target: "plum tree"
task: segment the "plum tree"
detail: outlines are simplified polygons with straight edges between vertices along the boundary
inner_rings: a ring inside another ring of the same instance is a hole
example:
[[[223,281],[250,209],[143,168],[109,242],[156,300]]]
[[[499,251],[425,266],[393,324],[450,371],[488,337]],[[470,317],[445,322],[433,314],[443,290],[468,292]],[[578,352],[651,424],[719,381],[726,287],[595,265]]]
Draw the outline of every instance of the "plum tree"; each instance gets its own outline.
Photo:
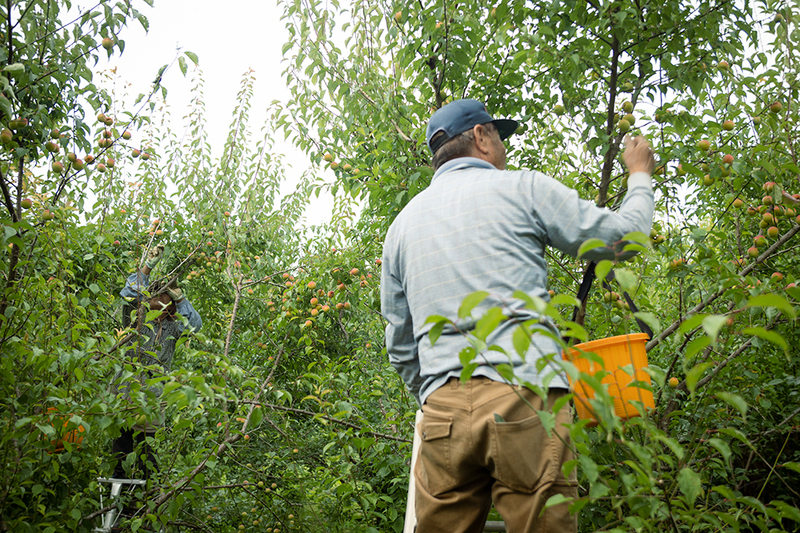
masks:
[[[746,494],[767,506],[785,487],[747,460],[747,452],[721,450],[700,434],[709,429],[732,450],[740,449],[735,438],[717,433],[714,411],[741,413],[735,427],[753,439],[762,429],[731,402],[758,403],[739,383],[744,369],[716,363],[730,356],[743,361],[755,343],[772,354],[758,364],[768,375],[787,379],[797,368],[781,357],[782,344],[752,338],[752,325],[780,335],[789,347],[797,342],[797,332],[761,316],[745,328],[722,328],[732,313],[750,317],[762,312],[748,301],[795,302],[798,296],[778,294],[776,285],[763,283],[773,265],[786,273],[798,263],[787,252],[797,233],[783,209],[767,223],[756,208],[763,203],[758,187],[770,179],[781,186],[781,193],[765,192],[784,208],[783,188],[797,194],[796,161],[791,155],[797,144],[795,106],[782,105],[770,111],[770,102],[796,100],[797,65],[781,60],[796,52],[791,17],[766,29],[772,40],[760,41],[750,29],[759,17],[738,5],[722,12],[681,1],[637,4],[636,15],[610,12],[590,3],[556,4],[513,2],[496,7],[450,1],[440,4],[424,2],[404,12],[403,32],[380,25],[396,10],[356,18],[354,38],[341,49],[332,26],[311,35],[306,30],[320,14],[302,13],[283,3],[292,39],[287,44],[285,77],[293,94],[279,116],[286,132],[316,132],[311,136],[294,134],[294,143],[313,160],[321,146],[346,155],[349,163],[365,170],[356,181],[352,175],[337,175],[331,188],[343,202],[355,197],[367,207],[356,232],[363,240],[381,238],[398,211],[431,182],[433,174],[423,132],[430,113],[457,97],[477,98],[496,116],[519,118],[526,126],[508,143],[507,158],[513,168],[535,168],[574,188],[579,196],[615,210],[624,196],[624,170],[618,158],[626,135],[634,126],[657,146],[659,166],[678,170],[655,175],[656,219],[666,225],[653,236],[668,235],[662,244],[641,253],[633,269],[640,275],[636,296],[663,328],[648,344],[648,357],[661,369],[686,369],[685,387],[658,397],[653,430],[644,429],[641,446],[649,458],[657,457],[663,435],[706,457],[730,457],[723,476],[730,481],[749,468],[765,491]],[[581,530],[592,531],[606,527],[618,509],[638,498],[609,476],[632,475],[640,489],[651,483],[614,459],[615,447],[601,445],[602,437],[619,432],[619,443],[629,438],[613,421],[577,444],[582,460],[598,466],[598,477],[583,478]],[[756,517],[733,502],[733,491],[724,505],[700,504],[708,514],[696,508],[697,496],[682,500],[680,513],[666,496],[654,505],[674,509],[670,519],[642,518],[645,529],[694,527],[711,515]],[[549,259],[548,287],[559,295],[574,295],[586,263],[556,252]],[[621,305],[613,314],[595,309],[588,303],[584,319],[588,337],[595,339],[631,332],[632,319]],[[721,477],[671,456],[670,494],[685,494],[689,485],[717,487]],[[759,441],[778,462],[787,428],[765,421],[762,428],[781,436]],[[362,60],[356,75],[350,58],[389,56],[395,61],[392,70]],[[592,499],[589,494],[607,482],[615,488],[613,504]],[[315,8],[344,24],[340,14],[315,1]],[[452,21],[444,32],[435,28],[445,8]],[[782,234],[768,243],[763,238],[774,225]],[[746,476],[720,490],[741,490]],[[309,50],[327,59],[324,65],[311,57]],[[637,464],[641,471],[653,471],[647,461]],[[330,95],[323,103],[317,94]]]

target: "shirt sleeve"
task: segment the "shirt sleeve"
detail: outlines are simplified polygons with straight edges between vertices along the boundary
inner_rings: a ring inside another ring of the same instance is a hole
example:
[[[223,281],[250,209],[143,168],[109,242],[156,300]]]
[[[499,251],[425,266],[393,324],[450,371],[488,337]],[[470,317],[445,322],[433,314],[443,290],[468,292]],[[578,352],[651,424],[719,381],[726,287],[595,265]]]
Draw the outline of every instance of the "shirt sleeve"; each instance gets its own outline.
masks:
[[[420,403],[420,389],[424,381],[420,375],[420,364],[418,356],[418,348],[413,331],[413,322],[402,284],[390,267],[391,261],[385,257],[382,259],[381,298],[382,314],[387,323],[385,334],[388,355],[391,364],[399,374],[418,404]]]
[[[124,298],[135,298],[137,302],[141,302],[143,295],[143,291],[149,287],[149,275],[142,273],[139,269],[126,279],[125,285],[119,294]]]
[[[565,186],[556,180],[541,173],[537,173],[533,189],[534,212],[538,217],[545,231],[548,244],[575,257],[581,244],[589,239],[596,238],[601,240],[606,244],[607,248],[596,248],[584,254],[583,259],[591,260],[620,258],[614,250],[622,250],[622,237],[631,232],[641,232],[649,236],[654,209],[654,201],[650,175],[645,172],[637,172],[628,177],[628,191],[617,212],[596,206],[593,202],[581,199],[576,191]],[[635,253],[624,253],[621,258],[631,257]]]
[[[176,308],[177,312],[188,320],[189,325],[192,329],[192,331],[198,331],[202,326],[202,319],[198,312],[194,308],[190,301],[186,297],[183,300],[176,304]]]

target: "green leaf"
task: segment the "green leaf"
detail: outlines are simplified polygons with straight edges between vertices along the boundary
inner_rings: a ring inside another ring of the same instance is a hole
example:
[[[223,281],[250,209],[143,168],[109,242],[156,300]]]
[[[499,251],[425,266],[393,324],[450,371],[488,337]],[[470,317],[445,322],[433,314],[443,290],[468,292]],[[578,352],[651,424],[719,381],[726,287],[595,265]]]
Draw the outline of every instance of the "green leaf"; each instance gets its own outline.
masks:
[[[753,448],[752,443],[747,439],[746,435],[736,428],[730,427],[726,427],[719,429],[719,433],[729,435],[739,440],[743,443],[747,445],[748,447]]]
[[[515,291],[512,295],[512,297],[518,299],[522,300],[526,303],[526,307],[530,308],[534,308],[535,304],[533,300],[530,296],[525,293],[521,291]]]
[[[187,72],[187,65],[185,57],[179,56],[178,59],[179,66],[181,73],[185,76]]]
[[[590,483],[594,483],[597,479],[599,474],[598,466],[596,462],[589,457],[581,453],[578,457],[583,473],[585,474]]]
[[[788,463],[783,463],[781,466],[788,468],[798,473],[800,473],[800,463],[792,462],[786,462]]]
[[[662,330],[660,322],[657,317],[653,314],[648,312],[638,312],[633,314],[634,317],[640,320],[650,327],[655,335],[659,334]]]
[[[3,69],[4,72],[7,72],[13,76],[15,76],[24,73],[25,69],[24,65],[21,63],[15,63],[5,66]]]
[[[767,330],[762,327],[750,327],[742,330],[742,333],[746,335],[752,335],[770,342],[779,346],[788,354],[788,345],[785,339],[777,333],[773,331]]]
[[[728,486],[720,485],[713,487],[712,491],[717,492],[727,499],[734,500],[736,497],[732,490]]]
[[[541,314],[547,314],[548,309],[549,305],[545,300],[537,296],[532,297],[520,291],[516,291],[512,294],[514,298],[520,299],[526,302],[526,308],[537,310],[536,311]]]
[[[796,313],[792,305],[783,297],[777,294],[762,294],[753,297],[748,300],[747,307],[773,307],[778,309],[791,318],[796,318]]]
[[[17,234],[17,230],[13,227],[5,224],[4,229],[4,236],[3,245],[9,239]]]
[[[694,315],[687,319],[682,322],[678,329],[679,333],[684,334],[692,330],[701,325],[705,315],[700,314]]]
[[[745,417],[748,409],[748,405],[743,398],[735,394],[726,392],[716,392],[716,397],[734,407],[738,410],[743,418]]]
[[[596,264],[595,269],[595,274],[596,278],[600,280],[604,280],[612,268],[613,264],[610,260],[601,260]]]
[[[476,291],[465,298],[459,308],[458,313],[458,318],[465,318],[469,316],[474,308],[481,303],[484,299],[488,297],[489,293],[485,291]]]
[[[254,408],[250,418],[251,427],[257,427],[262,421],[264,417],[263,412],[261,407]]]
[[[471,378],[474,371],[479,365],[478,363],[468,363],[463,365],[463,368],[460,377],[460,381],[465,382]]]
[[[554,296],[551,300],[551,304],[556,305],[579,306],[582,304],[577,298],[566,294],[560,293]]]
[[[716,438],[710,438],[708,441],[710,445],[719,451],[726,461],[729,460],[732,454],[731,450],[728,444],[724,441],[720,439]]]
[[[546,431],[549,438],[552,438],[552,432],[555,427],[556,423],[555,413],[550,411],[542,410],[537,410],[536,412],[541,422],[542,426]]]
[[[702,336],[694,339],[689,343],[684,351],[684,360],[688,362],[691,361],[694,356],[702,350],[711,344],[711,339],[706,336]]]
[[[161,315],[163,311],[155,309],[147,312],[145,319],[145,322],[150,322]]]
[[[628,269],[624,268],[615,269],[615,276],[620,286],[624,291],[629,292],[633,292],[638,282],[638,278],[635,273]]]
[[[467,337],[468,341],[471,345],[476,354],[481,353],[487,348],[487,346],[483,339],[481,339],[473,335]]]
[[[592,501],[591,498],[580,498],[570,503],[569,510],[570,514],[574,516],[578,514],[582,509]]]
[[[477,338],[484,340],[495,330],[498,324],[506,319],[501,308],[497,307],[492,307],[478,320],[472,333]]]
[[[649,246],[650,243],[649,236],[644,234],[643,232],[631,232],[622,237],[622,241],[632,241],[640,244],[645,247]]]
[[[519,354],[523,361],[525,360],[525,356],[531,344],[530,337],[530,333],[524,324],[520,324],[514,331],[512,335],[512,340],[515,351]]]
[[[549,508],[562,504],[573,501],[573,498],[568,498],[563,495],[559,493],[552,496],[547,500],[542,510],[543,511]]]
[[[199,63],[198,56],[194,53],[190,51],[185,51],[187,52],[184,52],[187,57],[189,57],[192,62],[197,66]]]
[[[800,510],[796,507],[790,505],[782,501],[778,500],[772,500],[771,504],[780,512],[781,518],[787,518],[797,523],[800,523]]]
[[[430,330],[428,335],[430,340],[431,346],[434,346],[436,342],[440,336],[444,327],[448,323],[444,321],[439,321]]]
[[[724,315],[709,315],[702,319],[702,328],[711,339],[714,344],[716,342],[719,332],[726,323],[728,319],[728,317]]]
[[[451,321],[447,318],[442,316],[436,315],[431,315],[426,319],[425,324],[432,323],[445,322],[449,322]]]
[[[513,384],[515,376],[512,366],[507,364],[501,364],[496,367],[497,372],[508,382]]]
[[[700,363],[689,370],[686,374],[686,384],[689,392],[693,394],[695,390],[698,381],[699,381],[706,369],[707,369],[712,365],[709,363]]]
[[[700,476],[695,472],[686,467],[681,469],[677,477],[679,488],[686,497],[688,501],[689,507],[693,506],[695,501],[702,491],[702,484]]]
[[[693,174],[698,177],[702,178],[704,176],[704,172],[703,172],[698,168],[691,164],[686,162],[682,162],[681,164],[683,169]]]
[[[475,349],[471,347],[466,347],[459,352],[459,360],[462,366],[466,366],[471,363],[471,362],[475,357],[477,353]]]
[[[675,439],[660,435],[655,435],[655,440],[659,441],[666,445],[679,460],[682,460],[685,455],[685,451],[678,441]]]
[[[609,494],[610,490],[608,486],[602,483],[593,483],[590,488],[589,497],[593,499],[601,498]]]
[[[578,253],[579,258],[588,252],[596,248],[606,247],[606,244],[601,240],[596,238],[592,238],[587,240],[583,242],[579,248]]]

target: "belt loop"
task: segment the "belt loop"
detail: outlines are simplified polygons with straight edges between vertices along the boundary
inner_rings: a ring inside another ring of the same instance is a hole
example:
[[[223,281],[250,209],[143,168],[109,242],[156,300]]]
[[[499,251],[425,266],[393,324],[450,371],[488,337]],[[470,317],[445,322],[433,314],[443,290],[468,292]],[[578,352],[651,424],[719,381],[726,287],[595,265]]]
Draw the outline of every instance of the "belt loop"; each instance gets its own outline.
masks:
[[[450,385],[451,389],[455,390],[458,388],[459,384],[459,379],[455,377],[451,377],[453,378],[450,378]]]

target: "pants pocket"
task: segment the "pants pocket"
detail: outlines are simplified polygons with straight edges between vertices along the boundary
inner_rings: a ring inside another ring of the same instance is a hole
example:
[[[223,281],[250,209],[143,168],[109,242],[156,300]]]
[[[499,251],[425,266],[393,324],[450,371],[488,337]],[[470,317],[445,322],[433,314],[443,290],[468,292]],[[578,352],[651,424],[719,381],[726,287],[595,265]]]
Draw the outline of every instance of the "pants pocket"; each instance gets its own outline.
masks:
[[[450,452],[452,419],[434,417],[428,414],[424,414],[423,419],[417,429],[421,439],[415,471],[415,476],[431,495],[438,495],[452,488],[457,484],[451,469]]]
[[[534,416],[520,421],[510,422],[492,421],[495,470],[495,478],[511,489],[519,492],[532,493],[544,485],[554,481],[558,468],[555,453],[553,439],[549,438],[538,416]]]

